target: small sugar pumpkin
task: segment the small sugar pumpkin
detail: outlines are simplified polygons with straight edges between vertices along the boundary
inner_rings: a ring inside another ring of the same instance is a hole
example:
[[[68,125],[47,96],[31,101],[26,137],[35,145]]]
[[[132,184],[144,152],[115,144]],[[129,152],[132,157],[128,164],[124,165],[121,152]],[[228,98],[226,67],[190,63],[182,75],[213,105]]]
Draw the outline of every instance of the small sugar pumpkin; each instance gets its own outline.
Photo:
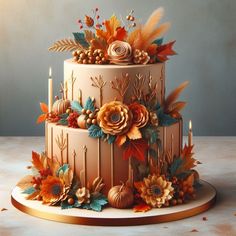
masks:
[[[70,106],[70,101],[68,100],[63,99],[59,99],[55,101],[52,107],[52,111],[57,114],[60,115],[64,113],[66,113],[67,110]]]
[[[77,118],[77,123],[79,127],[79,128],[86,129],[87,127],[86,115],[82,114]]]
[[[122,185],[118,185],[111,188],[108,193],[108,201],[111,206],[115,208],[123,209],[131,207],[134,201],[134,199],[133,190],[129,187],[127,186],[123,183]]]

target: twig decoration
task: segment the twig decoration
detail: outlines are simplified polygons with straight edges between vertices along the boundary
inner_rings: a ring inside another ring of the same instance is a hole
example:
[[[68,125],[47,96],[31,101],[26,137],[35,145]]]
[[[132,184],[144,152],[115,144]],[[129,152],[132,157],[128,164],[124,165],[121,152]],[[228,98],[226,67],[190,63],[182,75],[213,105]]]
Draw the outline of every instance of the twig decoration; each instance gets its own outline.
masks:
[[[111,85],[112,89],[116,90],[118,93],[122,102],[124,101],[124,97],[127,91],[129,85],[130,79],[129,75],[127,72],[126,74],[122,74],[122,78],[117,78],[116,76],[114,81],[111,81]]]
[[[97,76],[99,77],[90,77],[90,78],[92,81],[92,86],[98,88],[99,90],[99,95],[100,99],[99,104],[100,102],[100,108],[103,104],[103,88],[106,84],[106,80],[105,83],[101,75]]]
[[[133,87],[133,93],[136,98],[136,99],[141,100],[141,99],[143,95],[143,88],[146,78],[147,77],[145,77],[139,73],[137,74],[136,75],[136,76]]]
[[[60,137],[58,134],[56,138],[56,143],[57,143],[59,150],[60,148],[61,156],[61,164],[63,164],[63,152],[67,146],[67,142],[65,137],[64,139],[63,130],[61,130],[61,132]]]
[[[69,79],[71,82],[72,96],[72,100],[74,100],[74,84],[77,78],[75,77],[74,76],[74,72],[72,69],[71,77]]]

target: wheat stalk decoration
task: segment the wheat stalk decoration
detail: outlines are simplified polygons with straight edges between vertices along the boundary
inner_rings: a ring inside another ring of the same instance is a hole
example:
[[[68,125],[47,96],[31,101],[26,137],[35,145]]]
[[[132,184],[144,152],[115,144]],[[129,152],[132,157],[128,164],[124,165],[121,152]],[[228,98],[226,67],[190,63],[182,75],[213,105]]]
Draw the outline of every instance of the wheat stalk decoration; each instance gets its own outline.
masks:
[[[61,39],[63,40],[59,40],[55,42],[52,46],[47,49],[50,51],[61,52],[68,51],[72,51],[76,50],[81,49],[83,48],[80,43],[79,44],[76,40],[70,39]]]

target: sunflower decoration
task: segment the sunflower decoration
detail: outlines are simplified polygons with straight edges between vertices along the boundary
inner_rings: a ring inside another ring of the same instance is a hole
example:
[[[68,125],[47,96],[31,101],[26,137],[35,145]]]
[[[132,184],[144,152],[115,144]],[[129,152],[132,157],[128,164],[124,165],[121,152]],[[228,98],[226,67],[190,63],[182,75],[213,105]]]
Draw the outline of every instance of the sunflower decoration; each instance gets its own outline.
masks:
[[[50,176],[50,175],[44,180],[42,182],[40,194],[42,198],[44,204],[55,205],[60,202],[66,199],[68,196],[69,191],[72,183],[73,177],[73,172],[69,167],[69,166],[65,164],[66,165],[61,166],[57,172],[57,176]]]
[[[155,175],[150,175],[146,178],[142,179],[144,180],[140,182],[135,182],[134,184],[136,188],[140,194],[140,196],[144,201],[144,202],[152,207],[159,208],[168,203],[171,198],[173,197],[173,193],[174,189],[171,182],[167,181],[164,176],[158,176],[154,174]]]

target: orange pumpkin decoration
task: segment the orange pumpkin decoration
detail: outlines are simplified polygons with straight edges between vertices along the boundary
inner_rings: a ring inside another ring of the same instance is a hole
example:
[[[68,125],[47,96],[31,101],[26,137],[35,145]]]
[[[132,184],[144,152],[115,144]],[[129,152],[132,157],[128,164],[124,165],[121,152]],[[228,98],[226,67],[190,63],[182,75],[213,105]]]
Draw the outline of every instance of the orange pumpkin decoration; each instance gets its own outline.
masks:
[[[77,118],[77,123],[79,127],[79,128],[86,129],[87,127],[86,115],[82,114]]]
[[[52,111],[57,114],[60,115],[64,113],[66,113],[67,110],[70,106],[70,102],[69,100],[59,99],[55,101],[52,107]]]
[[[134,199],[133,190],[129,187],[127,186],[123,183],[122,185],[118,185],[111,188],[108,193],[108,201],[111,206],[115,208],[122,209],[128,208],[131,207],[134,201]]]

